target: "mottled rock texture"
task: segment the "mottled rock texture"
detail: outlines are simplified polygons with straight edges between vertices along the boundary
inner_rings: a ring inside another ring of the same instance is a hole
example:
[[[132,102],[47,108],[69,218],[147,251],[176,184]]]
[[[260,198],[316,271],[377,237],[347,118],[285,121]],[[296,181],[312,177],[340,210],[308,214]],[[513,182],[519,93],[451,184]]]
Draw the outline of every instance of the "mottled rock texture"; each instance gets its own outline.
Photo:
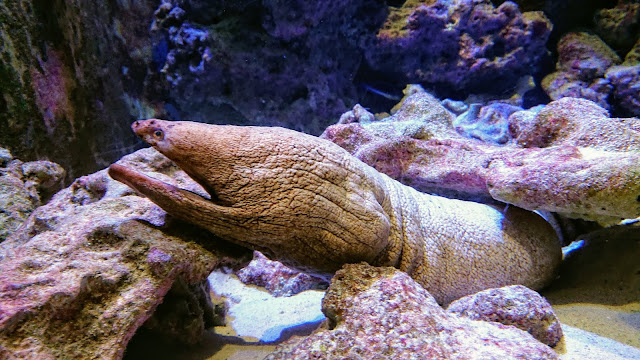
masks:
[[[325,289],[328,285],[327,281],[321,278],[315,277],[288,267],[279,262],[270,260],[261,253],[255,250],[253,260],[246,266],[236,272],[236,274],[243,283],[263,287],[270,293],[275,296],[291,296],[310,289]]]
[[[448,89],[460,93],[471,91],[480,92],[500,92],[515,86],[521,76],[534,73],[547,53],[545,45],[551,31],[552,25],[542,12],[520,12],[516,4],[508,1],[495,8],[490,1],[465,0],[445,1],[428,1],[408,0],[398,7],[390,7],[390,13],[372,45],[366,49],[365,57],[373,70],[388,73],[397,73],[404,77],[405,83],[418,82],[435,85],[442,90]]]
[[[69,187],[57,193],[49,203],[36,209],[19,230],[0,245],[0,359],[94,358],[119,359],[136,330],[148,319],[173,286],[178,296],[171,296],[153,322],[178,341],[193,342],[201,335],[205,326],[212,324],[212,314],[205,288],[199,286],[217,265],[232,265],[248,261],[250,253],[214,238],[211,234],[170,219],[162,210],[148,200],[138,196],[125,186],[110,179],[105,170],[78,179]],[[196,191],[199,187],[165,158],[152,149],[146,149],[124,158],[122,162],[129,166],[153,172],[158,176]]]
[[[523,11],[543,11],[553,24],[553,31],[550,38],[550,44],[554,44],[565,34],[570,31],[581,28],[592,28],[594,25],[594,14],[603,9],[612,7],[616,4],[617,0],[591,0],[587,1],[581,0],[513,0]],[[494,0],[493,3],[497,5],[507,1],[502,0]]]
[[[0,148],[0,242],[15,232],[27,218],[35,208],[48,201],[51,195],[62,188],[62,183],[65,173],[64,169],[58,164],[46,161],[37,161],[24,163],[20,160],[14,159],[8,150]]]
[[[572,32],[563,36],[558,43],[558,60],[556,66],[557,71],[546,76],[542,82],[542,86],[552,100],[557,100],[563,97],[572,97],[588,99],[597,103],[602,107],[609,109],[608,99],[613,87],[604,75],[608,68],[621,62],[620,57],[595,34],[584,32]]]
[[[553,102],[540,110],[514,112],[507,121],[510,137],[509,145],[501,146],[492,145],[457,134],[453,126],[454,117],[433,97],[417,87],[409,87],[406,91],[407,95],[397,107],[393,115],[380,121],[358,122],[358,118],[372,119],[360,110],[342,117],[351,121],[330,126],[322,136],[336,143],[361,160],[393,178],[422,191],[453,197],[485,201],[498,200],[528,209],[558,212],[572,217],[610,221],[621,218],[634,218],[640,215],[640,184],[638,177],[640,126],[636,118],[618,119],[609,118],[606,111],[590,101],[568,98]]]
[[[510,139],[508,121],[509,116],[515,112],[524,110],[521,107],[501,102],[498,102],[484,106],[477,104],[471,104],[468,110],[455,118],[453,125],[457,132],[471,138],[475,138],[487,143],[506,144]]]
[[[560,2],[519,1],[528,12],[521,12],[514,3],[464,0],[391,2],[373,1],[282,1],[126,0],[109,2],[12,0],[0,3],[0,81],[0,129],[0,142],[25,161],[44,159],[57,162],[67,170],[66,182],[104,167],[140,145],[126,128],[133,119],[160,117],[216,123],[278,125],[317,134],[359,100],[368,99],[367,108],[384,101],[384,112],[392,105],[383,90],[394,93],[411,80],[418,80],[442,91],[442,95],[460,99],[471,93],[511,90],[522,75],[538,73],[546,55],[546,40],[552,25],[538,10],[551,15],[559,27],[585,24],[574,19],[592,19],[594,9],[601,5],[613,6],[612,2],[567,0]],[[635,81],[628,84],[629,73],[614,73],[620,91],[614,96],[624,111],[628,111]],[[635,9],[633,2],[622,2],[615,14],[600,16],[603,32],[627,9]],[[626,32],[633,33],[636,20],[624,18]],[[599,93],[605,86],[599,82],[591,90]]]
[[[323,311],[329,320],[328,328],[319,330],[306,338],[294,338],[278,346],[275,352],[266,358],[270,360],[281,359],[444,359],[494,358],[509,359],[557,359],[556,355],[552,349],[536,340],[529,334],[513,327],[491,322],[477,321],[447,313],[439,306],[431,295],[404,273],[392,268],[376,268],[363,264],[347,265],[335,275],[323,301]]]
[[[560,341],[563,335],[560,323],[548,301],[534,291],[520,285],[486,290],[464,297],[453,302],[447,307],[447,311],[475,320],[491,321],[514,326],[529,333],[535,338],[541,342],[552,347]]]
[[[127,128],[132,120],[156,116],[240,124],[278,124],[318,134],[341,113],[356,103],[357,87],[353,81],[362,61],[362,38],[375,36],[375,31],[384,20],[387,10],[383,2],[353,1],[300,1],[296,2],[264,1],[164,1],[150,0],[102,2],[13,0],[0,3],[0,130],[0,143],[25,161],[47,158],[60,164],[68,171],[67,183],[78,176],[99,170],[139,146]]]
[[[612,8],[599,10],[593,15],[597,33],[611,46],[623,53],[633,46],[634,43],[639,40],[640,30],[640,3],[634,0],[618,0],[616,6]]]
[[[154,41],[157,69],[152,69],[154,86],[167,100],[164,114],[172,118],[194,120],[211,123],[269,125],[278,125],[311,133],[318,134],[334,119],[356,102],[357,88],[353,81],[362,61],[362,41],[371,37],[383,21],[387,10],[383,3],[363,1],[266,1],[218,2],[163,0],[155,14]]]
[[[559,241],[550,226],[535,214],[513,207],[506,208],[444,198],[421,193],[397,182],[361,162],[333,143],[313,136],[281,128],[224,126],[150,119],[136,122],[131,126],[136,134],[175,162],[207,190],[209,196],[198,195],[118,164],[110,166],[109,175],[144,194],[172,215],[205,228],[225,239],[262,252],[270,258],[301,269],[323,273],[336,271],[344,264],[363,260],[375,265],[395,266],[411,275],[431,292],[438,301],[444,303],[487,288],[520,283],[538,289],[551,280],[560,258]]]
[[[634,65],[629,65],[613,66],[607,70],[606,77],[614,87],[613,95],[616,103],[619,107],[620,112],[632,116],[640,117],[640,91],[637,90],[640,88],[640,62],[636,61]]]
[[[125,1],[105,2],[12,0],[0,2],[0,130],[0,143],[11,150],[15,156],[25,161],[47,159],[61,164],[67,171],[67,183],[78,176],[99,170],[132,150],[135,139],[128,131],[128,122],[144,115],[136,101],[129,101],[142,95],[141,79],[145,73],[151,48],[148,30],[153,9],[149,1]]]

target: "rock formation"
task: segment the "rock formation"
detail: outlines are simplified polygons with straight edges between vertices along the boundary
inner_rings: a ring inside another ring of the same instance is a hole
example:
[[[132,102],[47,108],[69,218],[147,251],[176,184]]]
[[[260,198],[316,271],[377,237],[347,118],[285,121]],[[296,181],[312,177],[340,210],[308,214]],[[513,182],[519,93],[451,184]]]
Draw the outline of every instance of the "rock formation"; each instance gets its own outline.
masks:
[[[109,178],[105,170],[77,179],[71,186],[57,193],[49,203],[34,210],[23,226],[0,245],[0,359],[91,358],[120,359],[130,338],[165,299],[149,326],[170,333],[173,340],[191,343],[197,341],[206,327],[212,325],[213,314],[206,286],[201,285],[213,269],[222,265],[234,266],[249,261],[250,252],[222,242],[209,233],[169,219],[163,211],[147,199],[137,196],[127,187]],[[187,176],[154,150],[146,149],[126,157],[121,161],[132,167],[144,169],[193,190],[199,189]]]
[[[640,197],[639,164],[640,124],[636,118],[610,119],[606,110],[587,100],[566,98],[551,103],[545,107],[512,113],[503,125],[510,138],[506,146],[497,146],[463,136],[454,129],[454,115],[450,113],[434,98],[419,87],[410,87],[406,91],[406,96],[396,108],[393,115],[378,121],[369,121],[373,118],[360,110],[343,115],[343,121],[328,128],[322,137],[336,143],[361,160],[393,178],[424,192],[430,192],[446,196],[484,201],[498,200],[530,210],[553,211],[570,217],[597,220],[609,223],[640,216]],[[495,125],[491,125],[488,132],[495,132]],[[482,131],[482,126],[477,126],[475,131]]]
[[[486,321],[477,321],[445,312],[426,291],[404,273],[392,268],[374,268],[364,264],[347,265],[335,275],[323,301],[322,310],[329,319],[328,328],[319,330],[305,338],[294,338],[278,346],[275,352],[265,358],[269,360],[284,359],[375,359],[380,358],[403,359],[467,359],[474,358],[537,359],[558,359],[552,349],[536,340],[529,334],[514,327]]]

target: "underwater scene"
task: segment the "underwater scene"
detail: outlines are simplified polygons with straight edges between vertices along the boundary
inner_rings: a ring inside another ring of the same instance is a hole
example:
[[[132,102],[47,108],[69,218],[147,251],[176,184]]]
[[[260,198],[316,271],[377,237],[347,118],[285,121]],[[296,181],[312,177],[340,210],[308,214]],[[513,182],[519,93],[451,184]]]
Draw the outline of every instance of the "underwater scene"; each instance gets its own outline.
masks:
[[[351,0],[107,0],[0,0],[0,360],[35,359],[215,360],[286,359],[600,359],[607,360],[640,359],[640,0]]]

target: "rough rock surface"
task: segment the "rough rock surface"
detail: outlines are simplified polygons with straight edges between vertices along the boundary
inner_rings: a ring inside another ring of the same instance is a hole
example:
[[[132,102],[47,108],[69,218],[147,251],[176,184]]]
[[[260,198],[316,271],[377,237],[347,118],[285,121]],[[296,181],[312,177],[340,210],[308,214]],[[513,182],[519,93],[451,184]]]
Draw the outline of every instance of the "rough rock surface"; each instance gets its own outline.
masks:
[[[640,88],[640,62],[636,61],[634,65],[627,65],[613,66],[607,70],[606,77],[614,87],[613,97],[618,105],[624,113],[634,116],[640,116],[640,91],[637,90]]]
[[[481,92],[501,91],[513,86],[521,76],[535,72],[536,68],[547,53],[545,44],[553,26],[541,12],[520,12],[516,4],[508,1],[496,8],[488,1],[467,0],[445,1],[427,1],[409,0],[396,8],[392,7],[385,23],[379,31],[375,43],[366,50],[365,56],[373,69],[382,72],[403,74],[407,82],[424,82],[455,91],[483,90]]]
[[[36,207],[47,201],[51,195],[62,188],[62,181],[65,175],[64,169],[58,164],[47,161],[23,162],[13,158],[8,150],[0,148],[0,242],[16,231]]]
[[[510,139],[508,128],[508,117],[515,112],[524,110],[521,107],[501,102],[497,102],[484,106],[477,104],[471,104],[468,110],[456,117],[453,125],[458,132],[468,137],[475,138],[487,143],[506,144]]]
[[[486,201],[495,199],[528,209],[557,212],[578,218],[610,220],[616,218],[634,218],[640,215],[640,184],[638,177],[640,126],[636,118],[620,119],[609,119],[605,110],[586,100],[567,98],[551,103],[541,110],[514,112],[508,122],[511,144],[504,146],[495,146],[459,135],[453,128],[454,117],[431,96],[418,87],[409,87],[404,98],[392,116],[379,121],[357,122],[358,118],[372,119],[369,115],[360,111],[343,116],[352,120],[348,123],[339,123],[328,128],[322,136],[336,143],[361,160],[393,178],[422,191],[453,197]]]
[[[135,119],[158,116],[224,123],[282,125],[318,134],[341,113],[356,103],[357,87],[353,80],[362,62],[362,41],[373,36],[388,12],[385,2],[357,1],[215,1],[193,0],[165,1],[151,0],[100,2],[46,2],[27,0],[0,3],[0,37],[2,41],[0,68],[2,83],[0,102],[0,142],[24,161],[45,157],[60,164],[68,171],[67,181],[102,168],[139,146],[127,127]]]
[[[619,0],[615,7],[608,9],[601,9],[594,14],[594,19],[597,33],[609,44],[615,48],[623,51],[627,50],[639,39],[640,21],[640,3],[634,0]]]
[[[305,338],[294,338],[279,346],[267,359],[381,359],[385,358],[400,359],[457,359],[480,358],[526,359],[557,359],[556,355],[552,349],[536,340],[529,334],[513,327],[491,322],[477,321],[449,314],[439,306],[430,294],[404,273],[392,268],[375,268],[365,264],[347,265],[335,275],[323,301],[323,311],[329,319],[329,328],[320,330]]]
[[[634,118],[623,119],[615,118],[609,118],[608,112],[593,102],[577,98],[562,98],[547,105],[538,111],[533,119],[526,121],[516,118],[511,119],[509,129],[515,143],[523,148],[546,148],[554,146],[573,146],[611,152],[628,152],[640,150],[640,119]]]
[[[535,338],[541,342],[552,347],[558,343],[563,336],[562,328],[548,301],[534,291],[520,285],[486,290],[464,297],[453,302],[447,307],[447,312],[458,314],[474,320],[480,320],[497,322],[507,325],[511,325],[528,332]]]
[[[88,2],[82,1],[60,2],[18,0],[0,2],[0,58],[0,95],[0,143],[23,161],[42,160],[46,158],[59,164],[67,171],[67,184],[80,175],[98,171],[133,150],[136,140],[128,131],[128,122],[145,115],[146,110],[138,100],[143,94],[142,84],[151,52],[151,40],[148,34],[150,19],[153,13],[151,1]]]
[[[620,57],[596,35],[585,32],[572,32],[563,36],[558,43],[558,61],[556,65],[557,71],[546,76],[542,82],[542,87],[553,101],[566,97],[584,98],[595,102],[603,108],[609,108],[608,98],[611,93],[613,87],[604,75],[608,68],[621,62]]]
[[[386,8],[383,4],[364,1],[252,1],[228,2],[163,0],[156,11],[153,30],[155,68],[150,69],[153,75],[150,79],[157,92],[169,99],[158,116],[212,123],[266,125],[278,125],[311,133],[318,134],[334,119],[356,101],[357,89],[352,79],[361,64],[363,39],[374,37],[374,31],[384,20]]]
[[[180,323],[162,327],[181,335],[181,340],[192,342],[201,334],[206,323],[211,321],[210,305],[199,286],[216,266],[233,264],[248,258],[249,252],[221,242],[210,234],[179,222],[171,221],[162,210],[148,200],[136,195],[127,187],[109,178],[105,170],[78,179],[69,187],[57,193],[48,204],[37,208],[26,221],[24,226],[0,245],[0,359],[96,358],[116,359],[121,357],[127,343],[134,333],[152,314],[175,283],[200,290],[175,302],[171,309],[165,309],[168,315],[185,306],[192,310],[187,314],[182,312]],[[126,157],[121,161],[129,166],[153,172],[158,176],[196,191],[198,186],[162,156],[152,149],[146,149]],[[157,320],[165,325],[173,321]]]
[[[395,266],[413,276],[442,304],[487,288],[521,284],[538,289],[550,282],[560,259],[560,244],[554,230],[539,215],[514,207],[494,206],[445,198],[422,193],[403,185],[356,159],[343,149],[329,141],[283,128],[223,126],[190,122],[149,119],[134,122],[131,127],[137,135],[171,159],[207,190],[208,195],[202,196],[148,176],[122,165],[114,164],[108,169],[111,176],[144,194],[172,215],[207,229],[224,239],[262,252],[270,258],[301,269],[319,274],[332,273],[346,263],[363,261],[382,266]]]
[[[263,287],[270,293],[275,296],[291,296],[306,290],[315,289],[325,289],[328,285],[325,279],[312,276],[288,267],[279,262],[270,260],[259,251],[255,251],[253,260],[246,266],[236,272],[236,274],[243,283]]]
[[[632,115],[637,117],[640,116],[640,91],[637,91],[640,86],[640,35],[634,46],[627,54],[622,64],[618,66],[613,66],[608,69],[605,76],[611,83],[614,87],[613,96],[620,112]],[[640,4],[637,4],[638,9],[640,9]]]

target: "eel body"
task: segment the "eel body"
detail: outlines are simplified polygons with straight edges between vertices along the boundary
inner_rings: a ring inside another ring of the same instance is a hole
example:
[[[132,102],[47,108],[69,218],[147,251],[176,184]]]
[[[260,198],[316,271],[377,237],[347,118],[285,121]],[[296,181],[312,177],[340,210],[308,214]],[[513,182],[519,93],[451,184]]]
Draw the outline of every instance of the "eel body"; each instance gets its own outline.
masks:
[[[376,266],[394,266],[406,272],[422,285],[441,303],[447,303],[460,297],[488,288],[519,284],[538,290],[550,281],[561,258],[560,244],[553,229],[539,215],[511,206],[499,207],[424,194],[398,182],[368,166],[332,142],[284,128],[214,125],[190,122],[151,119],[135,122],[131,128],[141,138],[177,164],[210,194],[210,199],[170,185],[115,163],[109,169],[109,174],[147,197],[173,216],[202,227],[227,240],[262,252],[271,258],[302,270],[317,273],[332,273],[344,264],[365,261]]]

